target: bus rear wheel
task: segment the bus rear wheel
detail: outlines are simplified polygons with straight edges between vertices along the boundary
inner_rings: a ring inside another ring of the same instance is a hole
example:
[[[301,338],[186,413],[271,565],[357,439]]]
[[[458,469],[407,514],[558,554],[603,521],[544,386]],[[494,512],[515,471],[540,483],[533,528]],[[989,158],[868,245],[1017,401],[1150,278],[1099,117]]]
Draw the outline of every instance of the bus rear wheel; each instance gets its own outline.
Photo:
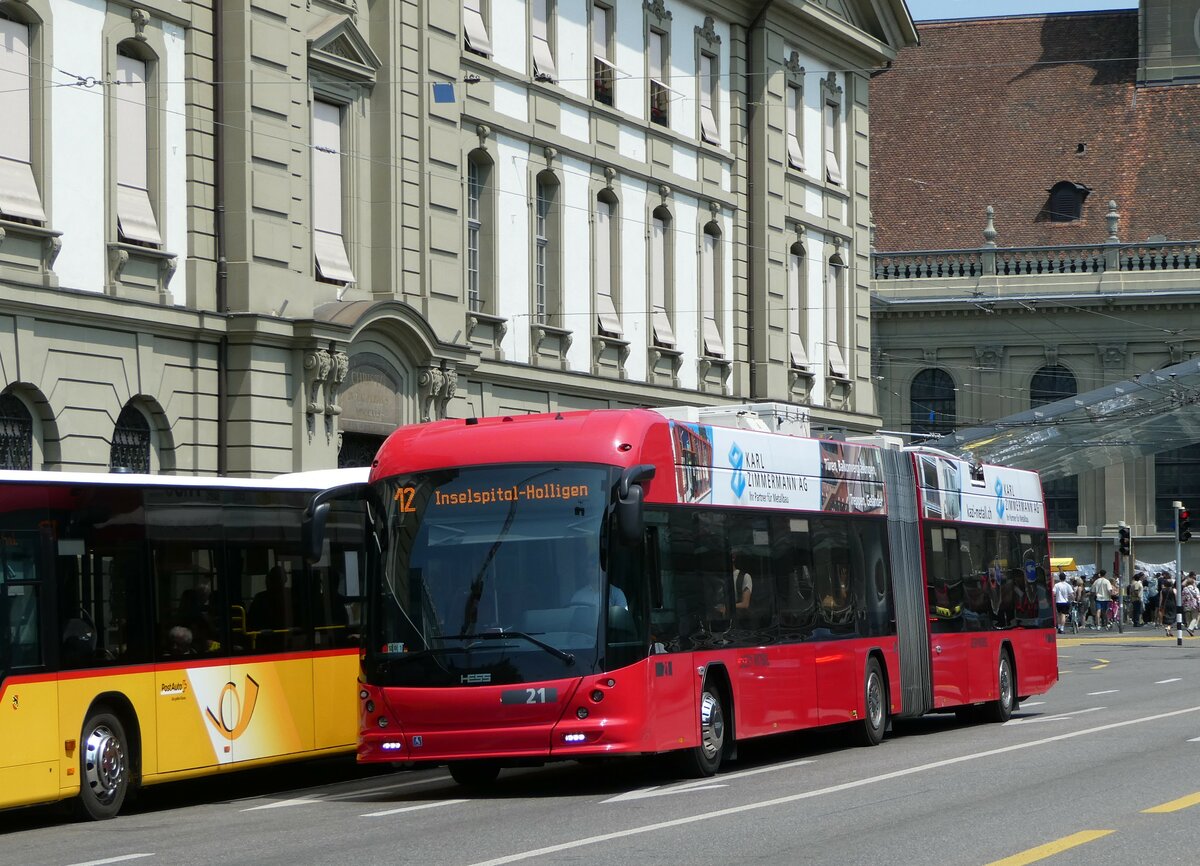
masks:
[[[682,758],[682,766],[685,774],[692,777],[704,778],[713,776],[722,764],[726,751],[727,728],[724,716],[725,712],[720,695],[715,686],[706,682],[700,697],[699,712],[699,744],[683,753]]]
[[[83,727],[81,740],[79,808],[83,817],[95,820],[106,820],[118,814],[128,792],[131,773],[130,758],[124,729],[119,719],[111,713],[103,710],[91,713]]]
[[[872,656],[867,663],[864,676],[864,717],[855,727],[855,738],[862,746],[876,746],[882,742],[886,729],[888,713],[887,687],[879,661]]]
[[[1015,673],[1011,657],[1008,650],[1004,649],[1000,654],[997,670],[998,699],[988,703],[982,709],[982,716],[987,722],[1002,723],[1010,719],[1017,706]]]
[[[451,762],[448,767],[450,773],[455,782],[464,787],[473,788],[485,787],[495,782],[499,775],[501,767],[498,762],[478,760],[480,761],[461,761]]]

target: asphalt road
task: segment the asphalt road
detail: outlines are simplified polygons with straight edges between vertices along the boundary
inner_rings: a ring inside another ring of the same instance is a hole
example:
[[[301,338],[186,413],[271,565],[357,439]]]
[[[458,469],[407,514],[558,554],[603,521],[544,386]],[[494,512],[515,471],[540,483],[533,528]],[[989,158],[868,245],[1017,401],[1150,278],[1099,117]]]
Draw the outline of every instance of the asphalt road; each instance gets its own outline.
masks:
[[[996,863],[1089,864],[1190,863],[1196,858],[1200,802],[1200,638],[1179,647],[1158,633],[1070,638],[1059,643],[1061,681],[1048,695],[1032,698],[1006,725],[962,724],[950,715],[899,723],[879,748],[855,748],[838,732],[805,733],[742,745],[740,759],[713,780],[681,781],[650,759],[584,766],[575,763],[506,771],[487,794],[470,793],[454,785],[443,768],[400,772],[363,771],[346,762],[326,762],[159,787],[146,792],[131,813],[100,824],[75,823],[56,808],[21,810],[0,815],[0,864],[288,864],[327,863],[376,864],[659,864],[745,862],[757,864]]]

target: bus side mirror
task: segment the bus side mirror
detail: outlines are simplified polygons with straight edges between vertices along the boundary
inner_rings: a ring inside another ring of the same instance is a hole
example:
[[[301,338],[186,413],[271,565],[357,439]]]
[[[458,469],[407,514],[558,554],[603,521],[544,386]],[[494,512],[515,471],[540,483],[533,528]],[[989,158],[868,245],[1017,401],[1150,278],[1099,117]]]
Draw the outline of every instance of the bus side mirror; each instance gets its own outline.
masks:
[[[321,560],[324,545],[326,525],[331,505],[327,501],[306,508],[302,521],[302,536],[305,555],[309,565],[314,565]]]
[[[322,559],[328,518],[332,500],[345,498],[363,500],[367,498],[371,489],[369,483],[358,482],[332,487],[317,493],[313,496],[303,513],[301,525],[303,552],[310,565],[314,565]]]
[[[657,469],[651,464],[640,464],[624,469],[618,484],[616,508],[618,527],[622,541],[631,545],[638,543],[642,538],[644,529],[643,512],[644,492],[640,482],[653,478]]]

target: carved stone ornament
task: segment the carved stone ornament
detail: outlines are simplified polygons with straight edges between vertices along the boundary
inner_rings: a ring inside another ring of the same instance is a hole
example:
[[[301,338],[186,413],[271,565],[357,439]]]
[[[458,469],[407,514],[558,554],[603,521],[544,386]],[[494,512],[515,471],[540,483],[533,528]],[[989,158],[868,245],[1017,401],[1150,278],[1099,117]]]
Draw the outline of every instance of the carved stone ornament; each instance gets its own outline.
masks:
[[[485,124],[479,124],[476,128],[476,132],[481,146],[484,145],[491,132],[491,128]]]
[[[325,402],[324,411],[327,416],[335,416],[342,414],[342,409],[339,399],[342,386],[348,374],[349,362],[348,355],[344,352],[339,351],[331,354],[331,361],[330,368],[327,374],[325,388]]]
[[[999,368],[1003,355],[1003,350],[999,345],[976,346],[976,363],[979,368],[983,370],[993,371]]]
[[[721,44],[721,38],[715,28],[715,19],[711,16],[706,16],[703,25],[695,27],[695,33],[698,38],[705,41],[711,46],[716,46]]]
[[[44,244],[45,266],[47,270],[52,269],[55,262],[62,249],[63,243],[61,237],[57,236],[52,236],[45,239]]]
[[[1054,347],[1045,347],[1044,351],[1045,353],[1045,365],[1053,367],[1058,365],[1058,349]]]
[[[178,267],[178,256],[169,256],[160,260],[159,267],[160,288],[164,291],[166,290]]]
[[[333,366],[333,359],[328,351],[324,349],[314,349],[307,352],[304,357],[303,365],[305,373],[306,397],[306,415],[313,416],[324,411],[325,401],[321,399],[322,393]]]
[[[430,366],[419,369],[417,384],[422,423],[445,418],[448,404],[457,395],[458,375],[457,369],[451,366]]]
[[[822,94],[824,99],[828,101],[839,102],[844,89],[838,84],[836,74],[832,69],[822,81]]]
[[[1125,344],[1111,344],[1097,347],[1099,354],[1100,361],[1105,368],[1124,368],[1127,352],[1127,348]]]
[[[1170,364],[1176,364],[1181,363],[1185,360],[1183,344],[1178,343],[1173,343],[1168,345]]]
[[[785,62],[785,69],[790,76],[803,78],[805,74],[805,68],[800,64],[798,51],[793,50]]]
[[[130,256],[128,251],[113,246],[109,248],[109,267],[113,282],[120,281],[124,270],[129,261]]]
[[[643,9],[650,15],[658,19],[660,23],[672,20],[672,12],[666,8],[664,0],[643,0]]]
[[[130,12],[130,18],[135,27],[135,38],[142,41],[146,41],[145,30],[151,19],[151,16],[146,10],[134,7]]]

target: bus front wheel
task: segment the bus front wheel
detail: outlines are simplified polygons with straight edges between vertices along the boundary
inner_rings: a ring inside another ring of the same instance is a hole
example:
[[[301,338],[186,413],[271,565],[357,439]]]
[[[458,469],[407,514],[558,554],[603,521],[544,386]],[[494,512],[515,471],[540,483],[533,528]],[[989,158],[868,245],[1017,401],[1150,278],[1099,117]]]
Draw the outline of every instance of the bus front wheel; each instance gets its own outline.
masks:
[[[864,716],[855,729],[856,739],[862,746],[876,746],[882,742],[886,729],[888,713],[888,704],[887,687],[878,659],[871,657],[867,663],[864,676]]]
[[[459,761],[450,763],[448,767],[450,773],[455,782],[464,787],[475,788],[483,787],[494,783],[497,779],[501,769],[498,762],[481,761]]]
[[[694,777],[712,777],[722,764],[726,749],[726,738],[728,730],[724,716],[725,712],[720,695],[715,686],[706,682],[700,697],[699,710],[699,744],[683,753],[683,768],[686,775]]]
[[[82,730],[80,760],[81,764],[79,806],[83,816],[95,820],[109,819],[118,814],[129,788],[131,772],[129,752],[123,726],[118,718],[110,712],[101,710],[90,714]]]

